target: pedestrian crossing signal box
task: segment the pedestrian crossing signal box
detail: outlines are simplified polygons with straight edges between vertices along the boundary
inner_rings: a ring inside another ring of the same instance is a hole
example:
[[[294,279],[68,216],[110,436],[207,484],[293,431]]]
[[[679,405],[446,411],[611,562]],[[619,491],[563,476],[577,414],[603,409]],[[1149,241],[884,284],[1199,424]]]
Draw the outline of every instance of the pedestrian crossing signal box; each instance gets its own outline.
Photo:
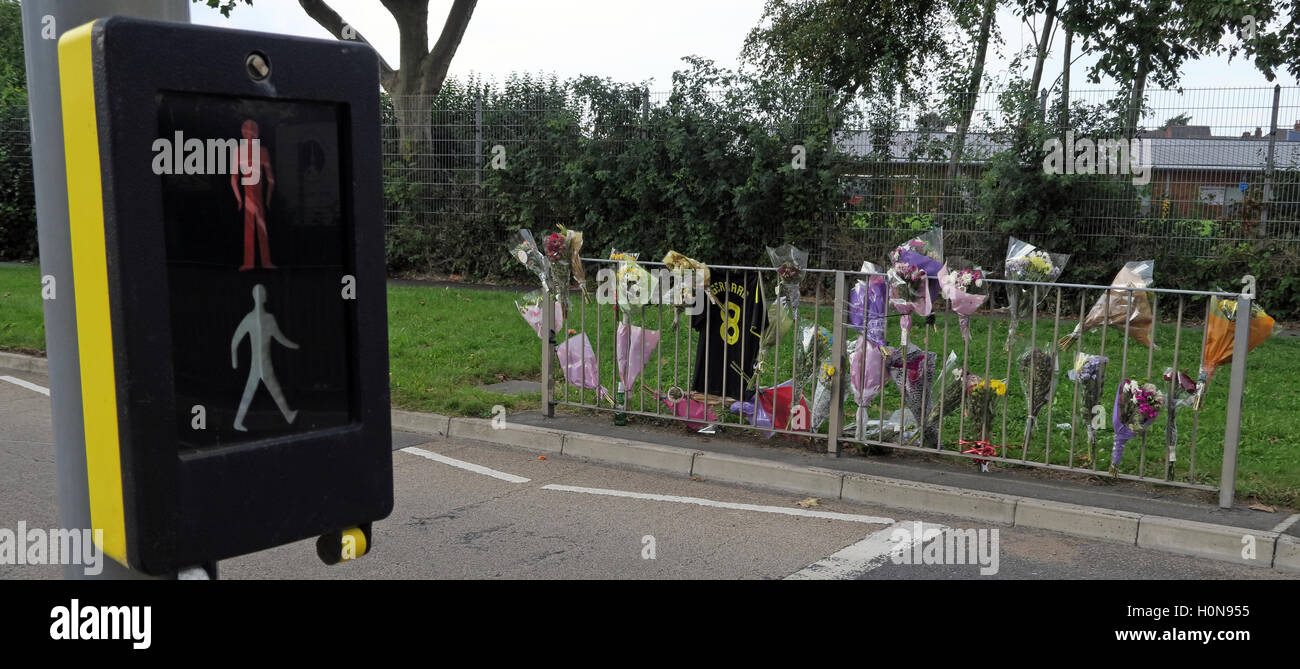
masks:
[[[93,528],[103,530],[104,553],[132,568],[155,576],[315,536],[342,538],[342,547],[321,553],[347,560],[349,536],[369,546],[371,523],[388,515],[393,503],[380,149],[378,59],[368,45],[112,17],[70,30],[58,43],[89,498]]]

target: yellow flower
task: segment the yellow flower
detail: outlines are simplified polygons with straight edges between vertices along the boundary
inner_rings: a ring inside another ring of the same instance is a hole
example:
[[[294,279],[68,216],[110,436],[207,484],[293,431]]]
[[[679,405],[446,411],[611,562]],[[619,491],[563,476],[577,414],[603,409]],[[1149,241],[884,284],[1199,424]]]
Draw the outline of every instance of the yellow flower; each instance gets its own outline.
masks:
[[[1051,268],[1050,263],[1039,256],[1029,256],[1028,261],[1031,268],[1041,273],[1047,274]]]
[[[835,371],[834,367],[829,365],[823,364],[822,371],[823,375],[829,378],[834,375]]]
[[[1002,381],[994,379],[988,382],[991,385],[997,396],[1002,396],[1006,394],[1007,389],[1006,385]]]

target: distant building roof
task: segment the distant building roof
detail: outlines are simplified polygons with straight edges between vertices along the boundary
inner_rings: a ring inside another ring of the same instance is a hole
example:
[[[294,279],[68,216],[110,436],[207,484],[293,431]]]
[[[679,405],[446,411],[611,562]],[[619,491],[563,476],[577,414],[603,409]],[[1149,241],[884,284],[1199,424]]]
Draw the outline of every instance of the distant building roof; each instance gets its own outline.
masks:
[[[1168,138],[1157,136],[1143,138],[1151,143],[1153,167],[1161,169],[1223,169],[1247,171],[1264,170],[1269,142],[1256,139],[1213,137],[1191,138]],[[886,162],[902,164],[947,164],[950,155],[949,146],[955,133],[906,131],[892,134]],[[966,138],[963,164],[985,164],[992,155],[1007,148],[1008,144],[994,139],[987,133],[970,133]],[[840,133],[836,143],[838,147],[849,155],[871,160],[876,157],[871,133],[864,131]],[[1274,164],[1277,169],[1300,168],[1300,141],[1279,140],[1275,144]],[[1300,132],[1287,133],[1300,136]]]

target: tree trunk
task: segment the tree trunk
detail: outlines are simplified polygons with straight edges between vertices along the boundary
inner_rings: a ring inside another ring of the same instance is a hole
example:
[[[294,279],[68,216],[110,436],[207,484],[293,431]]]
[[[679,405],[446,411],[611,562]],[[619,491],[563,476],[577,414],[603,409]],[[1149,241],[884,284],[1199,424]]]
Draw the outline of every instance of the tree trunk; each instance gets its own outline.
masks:
[[[962,115],[949,161],[946,183],[945,203],[950,199],[953,183],[956,178],[958,169],[974,108],[978,101],[978,95],[981,85],[992,21],[996,8],[996,0],[985,0],[975,58],[967,85],[962,98],[960,111]]]
[[[1137,125],[1139,120],[1144,99],[1145,85],[1149,69],[1149,59],[1144,51],[1140,51],[1136,72],[1132,84],[1131,94],[1125,127],[1126,136],[1131,139],[1137,135]]]
[[[1058,0],[1051,0],[1046,10],[1044,26],[1039,39],[1030,90],[1036,98],[1039,94],[1040,86],[1054,21],[1057,12]]]
[[[1061,132],[1069,127],[1070,109],[1070,77],[1073,30],[1067,26],[1065,33],[1065,43],[1064,60],[1062,76],[1061,110],[1059,119]]]

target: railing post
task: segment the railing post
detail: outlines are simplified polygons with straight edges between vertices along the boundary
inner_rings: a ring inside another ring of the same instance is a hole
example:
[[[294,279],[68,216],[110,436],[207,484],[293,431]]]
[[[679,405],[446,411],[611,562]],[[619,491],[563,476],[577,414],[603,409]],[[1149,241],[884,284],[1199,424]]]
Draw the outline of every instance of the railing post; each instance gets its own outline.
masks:
[[[554,330],[554,304],[550,292],[544,288],[542,292],[542,317],[544,337],[542,337],[541,363],[542,377],[542,398],[544,413],[547,418],[554,418],[553,383],[553,362],[555,355],[556,340]]]
[[[1231,508],[1234,501],[1238,451],[1240,439],[1246,361],[1251,311],[1254,296],[1252,288],[1247,287],[1238,298],[1234,344],[1227,411],[1224,448],[1220,483],[1219,504],[1220,508]],[[1249,281],[1253,285],[1253,277]]]
[[[1265,178],[1260,213],[1260,222],[1258,232],[1259,238],[1267,238],[1267,233],[1270,201],[1272,197],[1271,190],[1272,181],[1275,164],[1275,152],[1278,128],[1277,130],[1280,96],[1280,85],[1275,85],[1272,106],[1272,111],[1268,139],[1268,147],[1266,157]]]
[[[475,185],[482,185],[481,179],[483,163],[483,154],[482,150],[483,136],[482,104],[483,100],[481,91],[476,94],[475,111]]]
[[[848,373],[845,357],[845,329],[844,325],[846,296],[845,291],[845,275],[843,271],[836,270],[835,275],[835,289],[834,296],[831,359],[835,369],[831,379],[831,410],[828,423],[827,454],[833,457],[838,456],[838,447],[844,411],[844,398],[842,394],[843,375]]]

